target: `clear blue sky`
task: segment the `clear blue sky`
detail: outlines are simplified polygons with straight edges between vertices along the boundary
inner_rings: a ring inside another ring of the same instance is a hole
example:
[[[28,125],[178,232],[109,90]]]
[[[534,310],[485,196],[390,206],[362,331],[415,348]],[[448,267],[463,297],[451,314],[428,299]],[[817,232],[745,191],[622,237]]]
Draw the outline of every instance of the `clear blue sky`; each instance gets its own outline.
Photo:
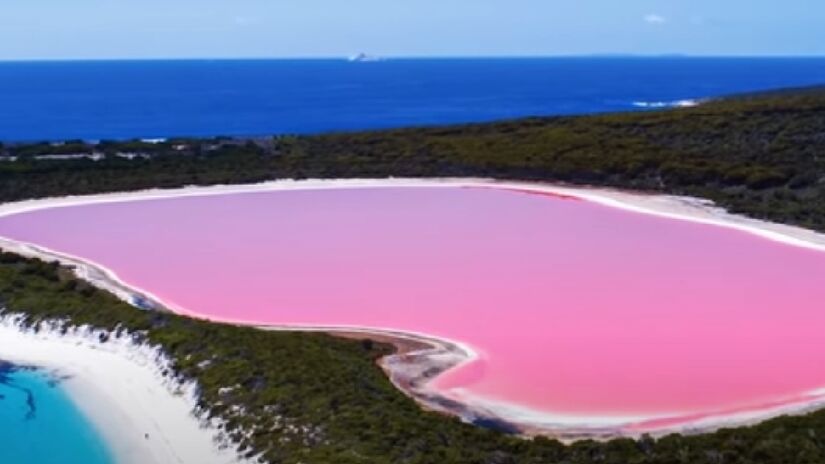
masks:
[[[279,57],[344,56],[360,52],[385,56],[572,55],[602,53],[723,55],[825,55],[825,0],[1,0],[0,5],[0,59]]]

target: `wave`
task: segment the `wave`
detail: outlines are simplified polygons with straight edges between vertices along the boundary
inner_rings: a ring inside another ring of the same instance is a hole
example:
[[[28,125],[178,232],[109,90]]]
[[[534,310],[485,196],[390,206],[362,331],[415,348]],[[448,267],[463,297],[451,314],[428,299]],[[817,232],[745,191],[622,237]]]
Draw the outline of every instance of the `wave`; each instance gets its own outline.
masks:
[[[697,106],[701,103],[700,100],[690,99],[681,99],[683,100],[667,101],[633,101],[632,106],[640,108],[684,108]]]

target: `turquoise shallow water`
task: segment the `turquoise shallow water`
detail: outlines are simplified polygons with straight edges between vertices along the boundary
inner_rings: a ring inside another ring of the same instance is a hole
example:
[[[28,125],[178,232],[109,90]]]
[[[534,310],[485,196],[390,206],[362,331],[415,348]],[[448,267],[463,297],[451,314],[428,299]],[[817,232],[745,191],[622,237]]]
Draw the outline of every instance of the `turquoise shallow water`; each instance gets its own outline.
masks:
[[[114,464],[114,460],[100,435],[75,406],[67,395],[49,375],[41,371],[26,369],[19,369],[0,363],[0,464]]]

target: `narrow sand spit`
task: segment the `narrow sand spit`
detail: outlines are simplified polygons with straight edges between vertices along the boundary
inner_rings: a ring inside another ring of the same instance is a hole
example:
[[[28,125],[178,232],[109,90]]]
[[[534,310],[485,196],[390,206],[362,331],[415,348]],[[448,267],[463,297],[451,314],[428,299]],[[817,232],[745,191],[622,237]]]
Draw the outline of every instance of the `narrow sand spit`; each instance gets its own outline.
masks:
[[[626,426],[639,422],[638,418],[605,418],[594,423],[592,418],[563,417],[529,411],[472,397],[463,398],[461,402],[444,397],[428,386],[430,380],[446,370],[475,358],[473,350],[458,341],[438,339],[423,334],[405,333],[382,328],[273,326],[262,328],[270,330],[321,331],[352,337],[377,339],[397,344],[398,352],[381,360],[381,365],[395,385],[429,409],[457,415],[470,422],[482,422],[529,435],[548,435],[570,440],[581,438],[609,438],[617,436],[637,436],[646,431],[656,435],[673,432],[705,432],[724,426],[748,424],[786,413],[801,413],[823,406],[823,394],[814,392],[797,403],[758,412],[726,413],[716,417],[699,417],[689,423],[674,424],[642,430]],[[0,205],[0,217],[28,211],[77,205],[190,196],[289,190],[397,187],[463,187],[508,189],[540,194],[565,195],[624,210],[735,229],[789,245],[825,251],[825,235],[797,227],[766,222],[731,214],[707,201],[694,198],[636,193],[609,189],[522,182],[508,182],[483,179],[352,179],[340,180],[273,181],[259,184],[197,187],[35,200]],[[192,308],[180,308],[169,305],[146,290],[133,287],[124,282],[111,270],[76,257],[0,237],[0,248],[27,256],[59,261],[73,267],[79,276],[135,305],[146,308],[167,309],[177,313],[198,316]],[[151,405],[133,410],[115,395],[120,413],[135,423],[165,416],[164,410]],[[36,359],[26,359],[26,350],[0,343],[0,356],[32,364],[50,365],[46,355]],[[77,356],[78,372],[92,385],[108,384],[108,373],[84,367],[83,356]],[[158,420],[159,436],[183,436],[175,427],[163,425]],[[162,392],[163,378],[141,378],[147,387]],[[77,393],[77,402],[94,416],[101,416],[88,406],[89,396]],[[195,407],[193,399],[178,397],[191,410]],[[55,365],[65,365],[55,349]],[[35,339],[29,343],[53,343],[57,341]],[[214,436],[209,430],[200,432],[205,437]],[[15,331],[14,327],[5,327],[5,331]],[[191,462],[214,462],[200,459]]]

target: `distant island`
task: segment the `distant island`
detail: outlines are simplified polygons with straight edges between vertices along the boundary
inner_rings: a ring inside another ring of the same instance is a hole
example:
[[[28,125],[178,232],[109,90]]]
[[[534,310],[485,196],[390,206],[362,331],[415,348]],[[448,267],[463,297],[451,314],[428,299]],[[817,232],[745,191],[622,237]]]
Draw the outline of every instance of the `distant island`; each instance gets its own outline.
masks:
[[[384,61],[384,58],[375,55],[371,55],[364,53],[359,53],[348,57],[348,62],[377,62]]]

